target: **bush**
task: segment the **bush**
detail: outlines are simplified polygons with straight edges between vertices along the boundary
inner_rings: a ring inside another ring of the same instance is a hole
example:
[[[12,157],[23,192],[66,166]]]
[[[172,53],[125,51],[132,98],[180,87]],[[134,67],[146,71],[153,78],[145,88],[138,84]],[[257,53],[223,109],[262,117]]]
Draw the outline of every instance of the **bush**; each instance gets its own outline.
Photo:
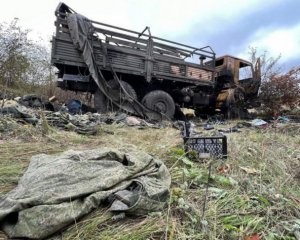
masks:
[[[260,97],[263,105],[264,111],[268,114],[275,116],[279,115],[283,113],[283,111],[290,110],[300,105],[300,67],[294,68],[284,74],[275,74],[261,83],[260,93]]]
[[[254,65],[260,57],[261,69],[261,85],[259,93],[259,98],[262,104],[261,109],[267,116],[276,116],[282,114],[286,111],[291,111],[296,107],[300,105],[300,80],[299,76],[300,70],[300,66],[293,68],[286,73],[281,73],[283,72],[279,62],[281,55],[275,57],[270,57],[268,52],[264,51],[259,53],[258,49],[254,47],[249,47],[249,59]]]
[[[40,44],[40,42],[29,39],[28,34],[30,31],[27,29],[22,29],[19,25],[18,19],[14,19],[9,23],[0,23],[0,88],[4,93],[11,91],[22,94],[31,93],[36,93],[43,86],[47,87],[56,78],[52,75],[53,70],[50,63],[50,52],[48,48]]]

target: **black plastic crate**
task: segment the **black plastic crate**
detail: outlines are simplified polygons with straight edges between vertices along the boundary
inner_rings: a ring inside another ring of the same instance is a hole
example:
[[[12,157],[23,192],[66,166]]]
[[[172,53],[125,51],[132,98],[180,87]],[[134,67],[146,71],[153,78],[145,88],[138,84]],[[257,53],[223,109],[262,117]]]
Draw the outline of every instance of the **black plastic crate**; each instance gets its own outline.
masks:
[[[190,129],[191,125],[190,122],[184,122],[183,127],[183,138],[186,152],[191,151],[195,151],[199,154],[198,155],[199,158],[210,157],[219,159],[223,158],[227,158],[227,137],[225,136],[207,137],[190,137]]]
[[[184,141],[185,149],[186,152],[191,151],[195,151],[199,154],[198,155],[199,158],[208,157],[207,154],[210,157],[219,159],[223,158],[227,158],[227,140],[226,136],[221,136],[219,137],[183,137]]]

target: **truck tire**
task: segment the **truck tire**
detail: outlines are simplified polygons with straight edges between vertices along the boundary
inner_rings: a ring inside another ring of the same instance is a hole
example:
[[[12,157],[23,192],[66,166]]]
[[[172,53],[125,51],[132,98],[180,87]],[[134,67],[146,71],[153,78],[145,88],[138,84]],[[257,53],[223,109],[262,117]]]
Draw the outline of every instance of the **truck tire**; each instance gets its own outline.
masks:
[[[124,81],[120,80],[120,83],[124,89],[133,99],[137,100],[137,96],[136,92],[132,86],[128,83]],[[116,95],[113,96],[113,100],[117,101],[120,100],[118,93],[120,93],[120,86],[118,82],[114,80],[110,80],[109,82],[108,80],[108,84],[114,92],[115,91],[116,91]]]
[[[172,119],[174,117],[175,109],[175,104],[173,99],[167,92],[160,90],[154,90],[145,95],[143,99],[142,100],[142,104],[149,108],[150,109],[157,111],[167,116],[167,117]]]
[[[100,89],[97,89],[94,95],[94,106],[98,113],[105,113],[109,111],[113,111],[113,105],[109,103],[109,102],[106,96],[102,93]],[[113,80],[111,80],[107,83],[113,91],[112,92],[113,96],[112,97],[113,101],[115,101],[119,103],[121,100],[119,95],[120,91],[121,93],[119,83]],[[124,81],[120,81],[120,83],[125,90],[133,99],[137,100],[137,96],[136,92],[130,84]]]

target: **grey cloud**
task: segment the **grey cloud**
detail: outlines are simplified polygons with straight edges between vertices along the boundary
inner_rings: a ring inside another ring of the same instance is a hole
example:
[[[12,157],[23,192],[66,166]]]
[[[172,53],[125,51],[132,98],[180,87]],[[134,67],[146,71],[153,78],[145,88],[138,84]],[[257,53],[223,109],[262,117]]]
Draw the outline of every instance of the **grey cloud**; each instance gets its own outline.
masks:
[[[195,46],[208,45],[212,46],[217,55],[222,55],[227,53],[235,55],[241,52],[245,52],[249,46],[249,42],[256,32],[260,29],[265,29],[265,32],[280,28],[290,27],[300,22],[299,13],[300,5],[300,1],[286,0],[286,1],[277,3],[264,8],[258,9],[254,12],[249,13],[245,12],[241,16],[237,21],[221,22],[218,23],[219,27],[212,33],[205,32],[201,31],[201,24],[210,24],[208,23],[199,23],[192,28],[196,30],[189,35],[180,37],[180,41],[183,41]],[[216,21],[213,25],[215,25]]]

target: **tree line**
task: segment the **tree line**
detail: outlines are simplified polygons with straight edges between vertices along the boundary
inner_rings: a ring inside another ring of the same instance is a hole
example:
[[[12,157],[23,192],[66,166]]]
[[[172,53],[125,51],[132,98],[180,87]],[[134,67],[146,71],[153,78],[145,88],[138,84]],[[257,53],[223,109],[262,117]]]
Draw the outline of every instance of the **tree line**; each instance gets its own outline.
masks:
[[[53,75],[53,70],[50,63],[50,54],[49,50],[45,45],[33,40],[29,39],[28,35],[30,31],[28,29],[24,29],[19,26],[19,20],[15,19],[8,23],[0,23],[0,83],[2,90],[14,90],[17,92],[23,93],[35,91],[39,91],[42,87],[52,83]]]

